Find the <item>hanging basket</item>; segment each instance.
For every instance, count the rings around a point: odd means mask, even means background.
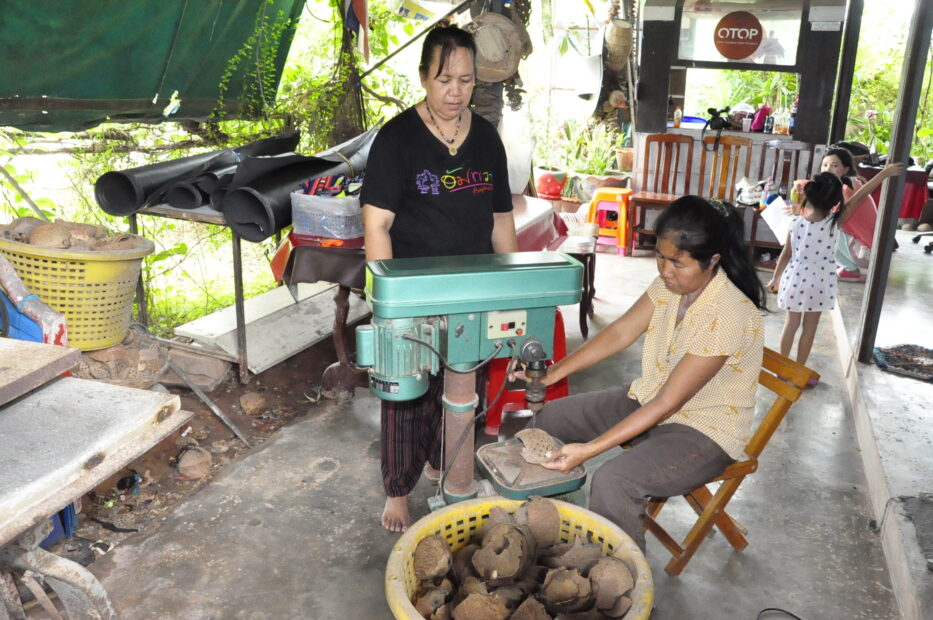
[[[624,69],[629,60],[633,44],[633,30],[631,26],[628,22],[614,18],[606,27],[605,34],[606,56],[606,65],[608,69],[618,72]]]

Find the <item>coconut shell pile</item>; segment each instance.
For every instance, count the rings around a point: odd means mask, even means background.
[[[99,251],[129,250],[138,248],[144,242],[134,235],[124,234],[111,235],[110,231],[104,226],[64,221],[49,222],[33,217],[19,217],[6,225],[0,224],[0,239],[19,242],[42,248]]]
[[[481,533],[457,552],[452,553],[446,540],[439,536],[429,536],[418,543],[413,556],[414,575],[421,582],[411,601],[419,613],[428,620],[584,620],[608,618],[623,618],[632,604],[631,593],[635,579],[622,559],[605,555],[600,544],[588,542],[579,536],[571,543],[560,542],[561,517],[555,505],[547,498],[531,497],[512,515],[500,507],[493,507]]]

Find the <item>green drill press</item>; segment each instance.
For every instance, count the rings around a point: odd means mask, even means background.
[[[533,409],[541,409],[545,392],[540,380],[546,372],[544,361],[551,358],[556,306],[578,303],[581,297],[582,264],[570,257],[556,252],[523,252],[519,253],[373,261],[367,265],[366,295],[373,312],[371,324],[356,328],[357,364],[368,368],[371,393],[382,399],[399,401],[417,398],[427,392],[428,376],[445,369],[443,402],[445,419],[444,449],[445,481],[442,491],[447,504],[476,497],[478,488],[473,473],[473,442],[472,423],[479,400],[475,392],[475,371],[493,358],[516,357],[528,362],[526,373],[530,380],[526,393]]]

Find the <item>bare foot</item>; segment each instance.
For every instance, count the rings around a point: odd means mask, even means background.
[[[441,471],[433,467],[430,463],[426,463],[424,467],[423,473],[426,479],[434,483],[438,483],[440,479],[441,475]]]
[[[411,523],[407,500],[407,496],[401,496],[399,497],[387,497],[381,520],[383,527],[389,531],[396,532],[405,532]]]

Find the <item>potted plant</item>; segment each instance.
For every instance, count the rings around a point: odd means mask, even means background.
[[[615,154],[618,171],[632,172],[634,161],[634,151],[631,134],[631,129],[632,123],[624,123],[622,130],[617,136],[615,148]]]

